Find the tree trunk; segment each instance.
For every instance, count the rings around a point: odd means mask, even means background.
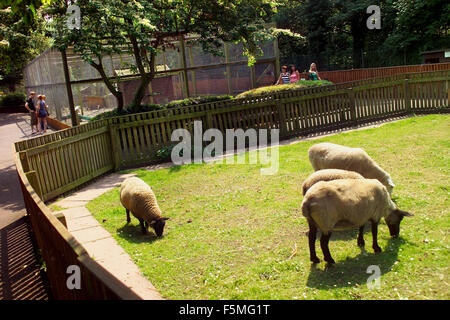
[[[100,74],[103,81],[109,90],[114,96],[116,98],[117,104],[117,109],[118,111],[122,111],[124,106],[123,93],[119,90],[115,88],[115,87],[106,74],[104,70],[101,58],[97,58],[99,59],[99,63],[92,62],[90,63],[99,73]]]
[[[358,17],[351,20],[351,32],[353,40],[353,68],[357,69],[362,67],[362,53],[364,46],[364,42],[367,31],[367,27],[361,21]]]
[[[132,103],[132,105],[133,111],[138,112],[140,108],[142,101],[144,98],[145,93],[146,89],[151,81],[153,77],[149,76],[151,75],[147,75],[142,77],[141,78],[141,82],[139,86],[139,87],[135,93]]]

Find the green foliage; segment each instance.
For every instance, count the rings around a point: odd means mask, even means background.
[[[311,62],[317,62],[319,70],[330,70],[366,67],[381,67],[405,64],[417,64],[422,62],[421,51],[448,48],[450,41],[450,3],[445,0],[359,0],[352,1],[344,0],[297,0],[299,1],[285,1],[275,17],[278,28],[286,28],[306,36],[307,41],[303,43],[283,37],[279,38],[279,45],[282,64],[295,63],[301,71],[308,68]],[[370,14],[366,14],[366,8],[370,5],[379,5],[381,12],[381,30],[369,30],[365,24]]]
[[[172,101],[164,105],[165,108],[169,109],[176,108],[193,105],[205,103],[212,102],[228,100],[233,98],[233,96],[229,95],[210,95],[208,96],[203,96],[187,98],[182,100],[178,100]]]
[[[1,95],[0,102],[0,106],[17,106],[24,105],[25,103],[26,97],[25,93],[22,93],[17,92],[13,93],[9,93],[2,96]]]
[[[32,6],[33,1],[8,1],[12,7],[8,7],[8,2],[0,5],[0,86],[8,86],[10,91],[15,91],[15,87],[22,79],[22,70],[33,58],[41,53],[50,46],[50,40],[45,37],[44,30],[45,21],[41,16],[37,16],[36,19],[24,21],[27,16],[25,8],[20,9],[20,6]]]
[[[310,87],[314,87],[333,84],[332,82],[325,80],[319,80],[315,81],[309,80],[302,80],[297,82],[293,83],[279,85],[275,85],[257,88],[244,92],[240,94],[235,97],[237,99],[242,98],[246,98],[263,95],[288,91],[293,91],[302,88]]]
[[[66,4],[62,2],[51,3],[48,7],[48,12],[52,17],[52,27],[56,47],[63,49],[72,44],[76,51],[102,74],[103,67],[101,57],[112,52],[130,53],[134,58],[134,63],[131,67],[140,78],[140,83],[133,100],[133,106],[139,107],[144,96],[146,88],[155,75],[157,51],[173,47],[173,38],[190,34],[194,34],[198,37],[197,41],[205,51],[219,54],[221,49],[221,41],[241,42],[250,64],[260,52],[259,43],[272,37],[271,29],[266,28],[266,24],[270,22],[277,2],[266,0],[242,0],[212,1],[208,0],[150,1],[139,0],[133,1],[79,0],[75,3],[80,7],[82,13],[81,30],[69,30],[67,26]],[[102,75],[103,80],[114,95],[116,90],[107,78]]]

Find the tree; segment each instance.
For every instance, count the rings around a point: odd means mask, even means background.
[[[135,93],[132,105],[135,111],[139,109],[147,86],[155,76],[156,70],[155,62],[157,53],[161,50],[173,47],[173,41],[188,34],[195,34],[204,50],[218,54],[221,41],[237,41],[242,42],[250,63],[254,62],[255,56],[261,52],[258,46],[259,41],[270,39],[271,31],[265,24],[269,22],[275,9],[275,2],[267,0],[221,0],[217,1],[203,0],[158,0],[154,1],[134,0],[126,0],[112,1],[103,0],[83,1],[79,0],[76,4],[80,6],[82,14],[82,30],[69,30],[61,22],[58,27],[60,34],[56,36],[61,40],[62,46],[72,44],[76,46],[76,50],[100,72],[101,68],[97,68],[89,59],[89,55],[96,57],[95,64],[101,64],[99,57],[107,50],[115,51],[120,49],[122,53],[130,53],[135,59],[135,70],[140,79],[140,84]],[[64,22],[64,17],[60,16],[60,20]]]
[[[28,62],[41,53],[50,46],[50,40],[45,37],[44,30],[45,21],[40,17],[28,21],[24,20],[24,16],[20,10],[13,11],[11,7],[0,9],[0,78],[2,79],[0,83],[8,85],[10,91],[15,91],[16,86],[22,79],[22,70]]]
[[[80,7],[81,13],[80,29],[74,28],[70,29],[66,21],[71,17],[67,13],[67,3],[64,1],[54,1],[46,7],[46,12],[51,18],[51,25],[48,29],[54,37],[54,46],[62,51],[67,49],[69,46],[73,46],[75,52],[80,54],[83,60],[88,63],[97,70],[103,81],[108,89],[114,96],[117,102],[117,108],[120,112],[124,106],[123,94],[119,89],[117,82],[106,73],[103,63],[103,57],[111,55],[115,53],[120,54],[123,49],[123,45],[126,41],[125,35],[116,24],[116,18],[108,11],[108,7],[103,5],[103,1],[91,0],[79,0],[75,3]]]
[[[447,49],[450,45],[450,2],[443,0],[395,0],[392,5],[396,12],[395,19],[395,27],[386,40],[384,44],[385,50],[397,57],[397,63],[420,63],[421,59],[420,53],[425,50],[442,49]]]

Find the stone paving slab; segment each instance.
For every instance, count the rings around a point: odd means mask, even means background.
[[[147,300],[158,300],[163,299],[152,284],[142,275],[139,269],[130,257],[111,235],[91,214],[85,206],[89,201],[94,199],[113,188],[119,186],[125,178],[132,176],[134,174],[124,174],[114,173],[101,178],[87,187],[74,193],[63,199],[53,204],[66,209],[60,211],[64,214],[67,224],[68,231],[73,235],[75,239],[81,243],[91,257],[126,285],[134,290],[138,295]]]

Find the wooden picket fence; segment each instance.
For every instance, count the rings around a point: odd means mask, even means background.
[[[170,137],[174,130],[183,128],[192,132],[194,121],[202,121],[202,132],[213,127],[224,133],[228,129],[279,129],[281,139],[350,127],[387,118],[419,113],[441,113],[450,111],[450,69],[438,71],[403,74],[380,78],[368,79],[321,87],[308,88],[243,99],[236,99],[130,115],[101,120],[15,143],[16,165],[26,205],[38,243],[47,265],[52,290],[55,297],[63,299],[81,299],[85,298],[104,299],[137,299],[137,295],[88,257],[83,247],[69,234],[60,221],[55,218],[43,202],[53,199],[107,172],[155,161],[158,150],[173,144]],[[65,283],[67,266],[72,264],[81,265],[84,290],[68,290]]]

